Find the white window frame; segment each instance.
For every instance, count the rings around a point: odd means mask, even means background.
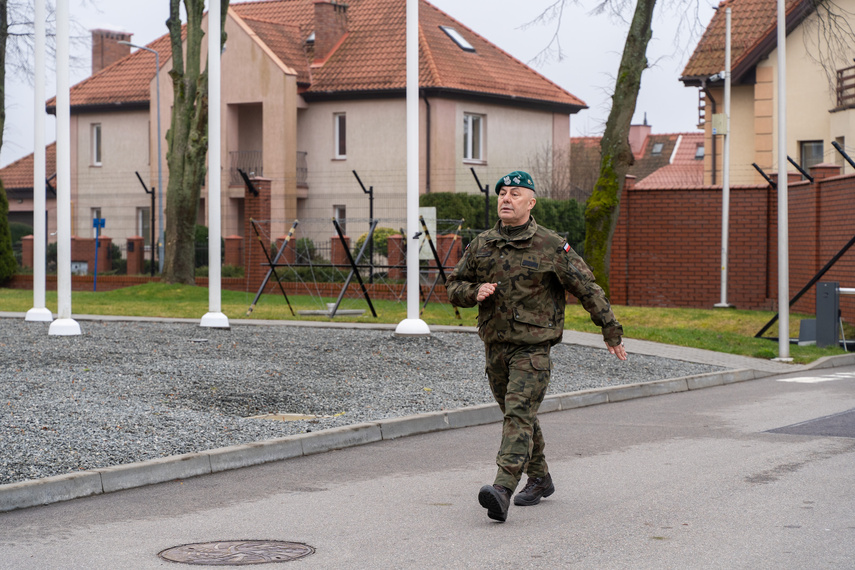
[[[334,158],[338,160],[345,160],[347,157],[347,136],[346,113],[333,113],[334,123]]]
[[[346,205],[338,204],[340,205],[333,205],[333,216],[338,222],[341,229],[343,235],[347,236],[346,225]]]
[[[463,158],[464,162],[481,164],[486,163],[484,149],[484,124],[486,121],[486,115],[473,113],[464,113],[463,142]],[[471,134],[477,131],[477,137],[473,137]]]
[[[93,123],[91,126],[91,162],[92,166],[102,166],[102,150],[103,146],[102,141],[102,125],[99,123]]]
[[[136,222],[137,230],[136,235],[140,236],[144,238],[144,248],[146,252],[150,249],[151,241],[151,209],[149,205],[145,207],[138,207],[136,210]]]

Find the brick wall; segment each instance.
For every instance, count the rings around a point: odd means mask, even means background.
[[[611,252],[611,299],[616,304],[650,306],[711,308],[720,301],[721,188],[708,186],[688,189],[635,189],[630,179],[625,187]],[[790,297],[796,294],[855,234],[855,175],[839,176],[839,166],[819,165],[811,170],[816,182],[792,182],[788,185],[789,203],[789,239]],[[777,309],[777,191],[766,185],[731,187],[728,281],[728,302],[741,309]],[[853,246],[821,281],[839,281],[842,287],[855,287],[855,250]],[[794,311],[812,313],[815,309],[815,291],[812,287],[794,306]],[[855,320],[855,298],[841,295],[841,309],[846,320]]]

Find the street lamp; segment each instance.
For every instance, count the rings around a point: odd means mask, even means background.
[[[162,172],[161,133],[161,122],[159,76],[159,53],[155,50],[147,47],[136,45],[126,41],[120,41],[117,43],[150,52],[155,54],[156,62],[157,119],[157,151],[158,173],[158,182],[157,186],[158,194],[158,265],[159,271],[161,274],[163,270],[164,250],[164,228]]]

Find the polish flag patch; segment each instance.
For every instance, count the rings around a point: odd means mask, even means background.
[[[566,242],[565,243],[563,247],[563,248],[565,252],[569,252],[571,248],[570,244]]]

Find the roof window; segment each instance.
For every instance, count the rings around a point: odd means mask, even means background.
[[[439,26],[441,30],[447,34],[462,50],[470,52],[475,52],[475,48],[458,32],[455,28],[447,26]]]
[[[659,156],[661,155],[664,148],[664,143],[658,142],[654,144],[651,153],[654,156]]]
[[[312,43],[312,45],[315,41],[315,33],[313,30],[306,40],[306,43]]]
[[[704,158],[705,154],[705,148],[703,144],[698,144],[696,147],[695,157],[694,157],[696,160],[700,160]]]

